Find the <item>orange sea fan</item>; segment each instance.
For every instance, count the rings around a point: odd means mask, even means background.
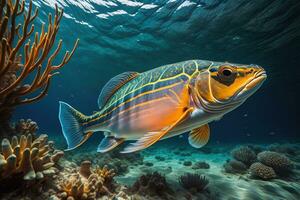
[[[49,13],[47,27],[43,24],[40,32],[34,32],[34,26],[33,22],[38,15],[38,9],[33,10],[31,0],[27,10],[25,8],[25,0],[0,0],[0,117],[1,115],[0,124],[3,124],[7,122],[13,109],[19,105],[26,104],[38,101],[47,94],[50,82],[52,76],[56,74],[59,69],[69,62],[78,44],[78,39],[71,52],[66,52],[60,64],[54,66],[53,62],[61,50],[62,40],[59,40],[57,47],[53,49],[59,27],[63,14],[63,10],[59,10],[56,5],[54,20]],[[34,74],[33,80],[27,79],[30,74]],[[30,41],[29,37],[33,37],[33,41]],[[22,20],[22,24],[16,24]],[[23,20],[18,18],[24,16]]]

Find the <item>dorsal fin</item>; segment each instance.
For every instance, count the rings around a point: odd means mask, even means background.
[[[114,93],[125,84],[139,75],[139,73],[137,72],[124,72],[114,77],[107,82],[103,88],[98,98],[98,105],[100,109],[101,109]]]

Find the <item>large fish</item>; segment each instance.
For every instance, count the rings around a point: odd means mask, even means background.
[[[175,136],[190,131],[188,140],[191,145],[196,148],[200,148],[208,142],[210,134],[208,123],[219,119],[225,114],[231,111],[239,106],[260,87],[266,78],[266,73],[264,69],[256,65],[246,65],[198,60],[190,60],[182,62],[163,66],[142,73],[134,72],[125,72],[113,78],[105,85],[100,94],[98,99],[98,103],[100,111],[90,116],[85,116],[66,103],[60,102],[59,118],[62,128],[63,133],[68,145],[68,150],[74,149],[82,144],[91,136],[93,132],[102,131],[105,136],[99,145],[97,151],[100,152],[106,152],[114,148],[127,140],[136,140],[128,145],[122,152],[125,153],[133,152],[147,148],[160,140]]]

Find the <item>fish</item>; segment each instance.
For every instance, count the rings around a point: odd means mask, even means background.
[[[261,66],[252,64],[248,65],[202,60],[189,60],[172,64],[165,65],[142,73],[134,72],[124,72],[114,77],[105,84],[98,98],[99,111],[88,116],[83,114],[65,102],[59,101],[59,120],[68,146],[66,150],[72,150],[83,144],[95,132],[103,132],[104,136],[97,148],[97,152],[104,153],[111,150],[127,141],[131,141],[120,153],[129,153],[139,151],[147,148],[161,140],[176,136],[189,132],[188,141],[192,147],[200,148],[208,143],[210,136],[210,128],[208,124],[213,121],[218,121],[225,115],[241,105],[253,94],[259,89],[267,77],[266,72]]]

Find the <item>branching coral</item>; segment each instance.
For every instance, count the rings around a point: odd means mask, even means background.
[[[61,182],[60,188],[62,192],[57,196],[61,198],[62,199],[69,199],[67,200],[74,199],[95,199],[97,195],[98,190],[103,188],[103,180],[102,178],[95,175],[95,174],[91,175],[88,179],[86,179],[82,177],[78,174],[72,176],[67,180],[62,183]]]
[[[179,177],[179,182],[185,189],[192,190],[199,192],[200,192],[206,189],[209,183],[209,180],[204,176],[202,176],[198,174],[187,173]]]
[[[249,166],[254,162],[255,162],[256,158],[256,156],[255,152],[248,147],[246,146],[243,146],[236,148],[231,152],[233,157],[237,160],[240,161]]]
[[[115,175],[114,171],[109,169],[106,165],[102,168],[96,168],[94,171],[91,167],[91,162],[89,161],[82,162],[78,173],[74,173],[62,181],[59,185],[59,193],[57,196],[62,199],[94,199],[102,195],[112,195],[111,191],[114,189],[113,183],[113,179]]]
[[[293,165],[289,158],[282,154],[276,152],[268,151],[264,151],[258,154],[258,160],[262,163],[268,166],[273,168],[277,173],[284,173],[288,172],[292,169]]]
[[[14,180],[20,178],[24,180],[28,180],[41,179],[48,175],[55,173],[54,164],[63,156],[63,152],[59,151],[51,153],[52,149],[48,146],[48,139],[47,135],[42,135],[33,141],[31,134],[26,136],[22,135],[19,139],[16,136],[12,137],[11,143],[8,139],[3,139],[1,144],[0,165],[0,182],[2,183],[8,180]]]
[[[113,179],[116,174],[115,173],[113,169],[109,169],[107,165],[106,164],[103,168],[97,167],[94,171],[94,173],[103,178],[104,180],[104,184],[110,188],[114,187],[113,186]]]
[[[61,50],[62,44],[62,40],[59,41],[56,49],[53,49],[63,12],[56,7],[54,19],[49,13],[47,29],[43,23],[40,33],[39,31],[34,33],[35,27],[33,23],[38,15],[38,8],[33,12],[32,2],[29,1],[28,9],[25,9],[25,0],[1,0],[0,3],[0,117],[1,115],[0,126],[4,129],[9,127],[8,121],[14,108],[19,105],[31,103],[39,100],[47,94],[51,78],[57,73],[56,71],[68,63],[74,52],[78,43],[78,39],[71,52],[66,52],[62,60],[58,65],[54,65],[53,62]],[[22,23],[16,24],[19,22],[22,15],[24,16]],[[33,80],[27,78],[34,75]],[[33,41],[28,39],[32,37]]]
[[[268,180],[272,179],[276,177],[276,174],[273,168],[267,166],[261,163],[257,162],[251,165],[249,170],[252,177],[259,178],[264,180]]]

